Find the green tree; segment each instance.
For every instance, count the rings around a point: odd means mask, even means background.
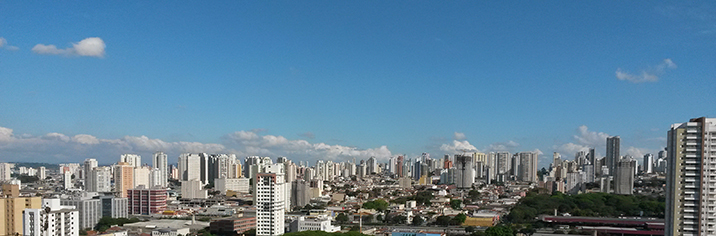
[[[341,224],[347,223],[349,221],[349,217],[344,213],[340,213],[337,217],[336,215],[336,221]]]
[[[488,228],[489,229],[485,230],[485,234],[488,236],[513,236],[514,234],[512,228],[508,226],[502,225],[497,225],[499,226],[495,226]]]
[[[438,216],[436,219],[435,224],[438,225],[445,226],[449,226],[451,219],[449,216],[444,216]]]
[[[369,209],[374,209],[382,212],[386,210],[389,206],[389,203],[382,199],[376,199],[376,200],[365,202],[362,206],[362,208]]]
[[[466,218],[467,218],[465,214],[460,213],[451,219],[449,223],[452,225],[460,225],[465,222]]]
[[[425,220],[420,216],[417,216],[413,217],[413,222],[412,220],[411,225],[416,226],[421,226],[424,222]]]
[[[478,201],[480,199],[481,195],[479,191],[475,190],[470,190],[468,193],[468,198],[473,202]]]
[[[471,233],[475,231],[475,227],[473,226],[467,226],[465,229],[465,230],[467,233]]]
[[[450,205],[453,209],[457,210],[461,209],[462,201],[457,199],[454,199],[450,201]]]

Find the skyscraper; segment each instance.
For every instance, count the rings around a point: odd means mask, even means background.
[[[84,162],[83,171],[83,175],[85,183],[85,189],[86,191],[90,191],[89,186],[95,185],[92,178],[89,177],[91,177],[91,173],[94,168],[98,166],[97,159],[93,159],[89,158],[91,159],[86,159]]]
[[[614,136],[612,137],[608,137],[606,143],[606,163],[608,167],[610,176],[614,176],[617,163],[618,163],[620,156],[620,137],[618,136]]]
[[[537,178],[538,154],[535,152],[519,152],[519,159],[521,163],[520,165],[521,169],[518,174],[519,174],[519,180],[527,182],[537,182]]]
[[[648,174],[653,173],[654,160],[654,156],[653,155],[649,153],[650,154],[645,154],[643,158],[643,165],[644,172]]]
[[[179,180],[185,181],[194,180],[201,180],[201,163],[200,156],[197,154],[188,153],[184,153],[179,156],[178,160]]]
[[[120,162],[115,165],[114,176],[114,180],[115,192],[119,192],[119,195],[123,198],[127,197],[127,190],[134,188],[134,168],[126,162]]]
[[[702,117],[691,119],[685,123],[673,124],[668,132],[667,141],[668,161],[666,175],[666,206],[665,235],[669,236],[676,235],[716,235],[716,202],[713,197],[716,193],[714,174],[716,170],[716,144],[716,118],[708,118]]]
[[[466,155],[455,155],[455,177],[456,187],[464,189],[467,188],[471,188],[475,180],[475,170],[473,167],[473,160],[472,156]]]
[[[167,156],[165,153],[161,152],[156,152],[153,156],[153,167],[159,169],[160,174],[158,182],[162,187],[166,187],[167,185],[169,173],[168,170],[168,161]]]
[[[629,157],[627,157],[622,159],[618,162],[615,170],[614,187],[614,193],[617,194],[629,195],[633,194],[634,182],[634,178],[636,166],[636,161]]]
[[[134,154],[122,154],[120,157],[120,162],[124,162],[133,167],[139,167],[142,165],[141,160],[141,156]]]
[[[254,196],[255,200],[257,224],[256,235],[282,235],[284,232],[284,214],[285,204],[284,200],[285,196],[284,188],[285,184],[282,173],[276,173],[269,169],[265,172],[261,172],[256,175],[256,181],[254,185]]]
[[[86,191],[91,192],[111,192],[111,168],[104,166],[106,167],[96,167],[91,170],[88,174],[88,180],[86,183]]]

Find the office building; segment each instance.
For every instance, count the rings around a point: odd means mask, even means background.
[[[284,215],[285,205],[284,201],[285,195],[285,185],[283,173],[278,173],[272,172],[270,169],[266,172],[257,173],[254,188],[254,200],[256,208],[256,217],[257,224],[256,235],[282,235],[284,232]]]
[[[157,182],[158,185],[162,187],[167,187],[168,178],[169,174],[168,167],[168,159],[166,154],[162,152],[156,152],[153,156],[153,167],[159,170],[160,174],[159,173],[159,178]]]
[[[147,166],[142,166],[140,167],[136,167],[134,168],[133,179],[133,188],[135,188],[138,186],[142,185],[146,187],[152,187],[154,186],[150,186],[150,178],[151,168]]]
[[[702,117],[691,119],[685,123],[678,123],[671,126],[667,136],[667,145],[668,157],[666,185],[666,206],[665,235],[669,236],[678,235],[716,235],[716,190],[715,186],[716,160],[716,118],[706,118]]]
[[[616,164],[617,165],[621,156],[620,155],[620,137],[618,136],[614,136],[612,137],[608,137],[606,141],[606,164],[609,170],[608,173],[611,177],[615,175]]]
[[[127,190],[128,206],[128,214],[140,214],[144,215],[155,214],[160,213],[166,209],[167,205],[167,190],[159,188],[145,188],[142,186],[132,189]]]
[[[120,198],[112,196],[104,196],[100,198],[102,206],[102,217],[121,218],[128,218],[128,198]]]
[[[215,219],[210,222],[210,231],[213,233],[217,233],[220,235],[226,235],[227,233],[231,235],[240,234],[251,229],[255,229],[257,224],[256,217],[241,217],[239,218],[231,217],[229,218]]]
[[[23,234],[23,210],[31,208],[41,208],[42,204],[42,200],[41,197],[20,197],[19,192],[19,185],[9,184],[2,184],[2,195],[0,198],[0,235],[8,235]]]
[[[62,206],[60,203],[60,199],[42,199],[42,208],[25,209],[23,216],[23,236],[79,236],[79,212],[72,206]]]

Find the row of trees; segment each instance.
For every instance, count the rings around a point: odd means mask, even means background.
[[[535,221],[535,217],[544,214],[552,214],[556,208],[559,213],[567,213],[576,216],[612,217],[629,216],[664,217],[665,207],[665,199],[661,197],[640,196],[634,195],[620,195],[604,193],[590,193],[574,195],[566,195],[560,192],[556,192],[551,195],[547,194],[541,194],[534,190],[527,194],[527,196],[521,199],[506,218],[508,221],[516,223],[530,223]]]

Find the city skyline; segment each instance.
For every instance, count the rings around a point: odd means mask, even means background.
[[[411,159],[426,151],[436,157],[472,148],[481,151],[539,151],[539,169],[551,162],[553,151],[570,160],[577,151],[594,148],[599,157],[605,156],[606,136],[621,136],[621,155],[631,155],[640,162],[645,153],[655,154],[666,146],[666,133],[670,125],[693,117],[716,117],[716,108],[702,105],[714,103],[714,75],[716,27],[716,3],[611,2],[590,4],[586,2],[496,3],[459,2],[452,4],[426,2],[413,5],[380,2],[307,4],[294,2],[268,3],[124,3],[47,3],[40,6],[24,2],[5,2],[0,10],[0,133],[0,161],[79,162],[92,157],[102,164],[115,162],[122,153],[140,154],[146,164],[157,150],[166,153],[171,164],[183,152],[230,153],[242,156],[286,156],[295,161],[367,159],[373,155],[383,164],[391,156],[405,154]]]

